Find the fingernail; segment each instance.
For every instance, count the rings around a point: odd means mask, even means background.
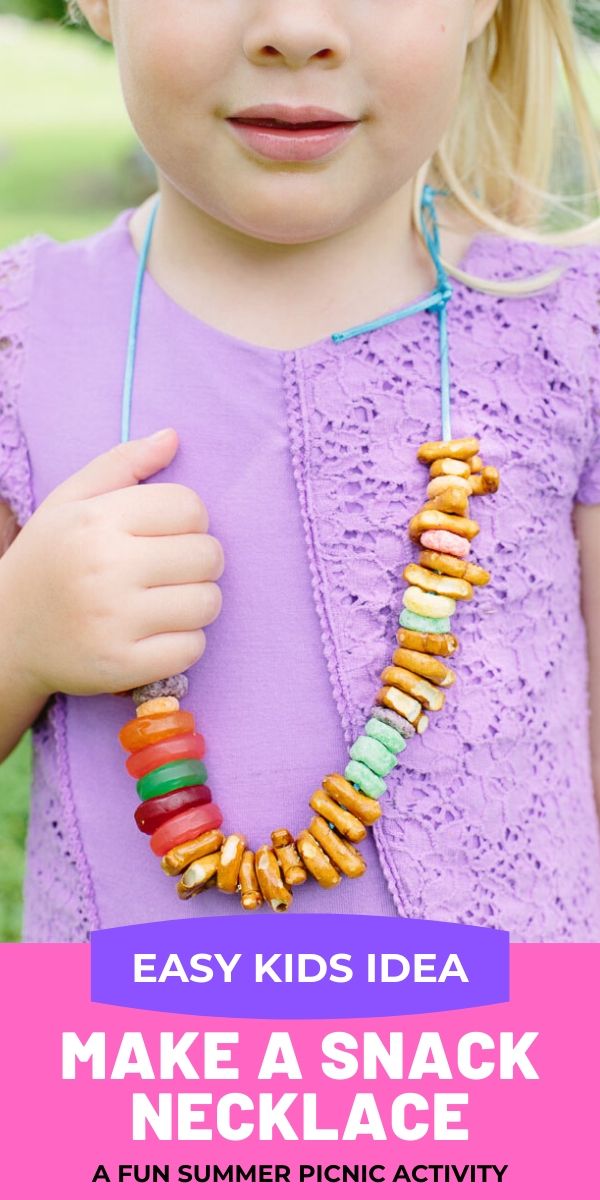
[[[151,435],[148,440],[154,442],[155,442],[161,439],[168,433],[172,432],[171,427],[167,427],[160,430]]]

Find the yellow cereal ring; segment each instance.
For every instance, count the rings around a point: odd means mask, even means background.
[[[139,705],[136,709],[136,713],[137,717],[142,717],[146,715],[168,713],[178,711],[180,707],[179,700],[171,695],[150,700]]]
[[[423,591],[419,586],[409,586],[402,595],[402,602],[405,607],[418,615],[437,618],[452,616],[456,609],[456,601],[452,598]]]

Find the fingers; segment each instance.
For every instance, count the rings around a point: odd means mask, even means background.
[[[207,533],[209,520],[205,504],[193,489],[176,483],[162,483],[124,488],[102,495],[89,502],[101,519],[117,524],[125,531],[135,536],[146,537],[191,533]]]
[[[128,557],[135,580],[147,588],[172,585],[217,581],[222,575],[224,568],[224,553],[220,542],[210,534],[190,534],[173,536],[133,538],[128,542]]]
[[[206,636],[201,628],[194,631],[171,633],[167,632],[141,639],[133,647],[131,675],[138,679],[140,684],[149,679],[155,680],[167,678],[171,675],[178,674],[186,671],[203,656],[206,648]]]
[[[211,581],[173,586],[149,588],[137,593],[128,608],[128,616],[135,628],[136,639],[151,637],[158,634],[173,632],[192,632],[211,624],[220,613],[222,605],[222,593],[217,583]]]
[[[55,503],[89,498],[129,487],[159,471],[172,461],[178,446],[178,438],[175,430],[170,428],[151,436],[117,444],[96,457],[54,489],[45,502],[49,506]]]

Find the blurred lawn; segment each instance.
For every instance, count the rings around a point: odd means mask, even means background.
[[[62,240],[84,237],[107,225],[121,209],[140,202],[155,186],[131,161],[138,144],[123,106],[113,49],[77,31],[62,29],[46,23],[32,24],[13,17],[0,16],[0,247],[40,231]],[[6,762],[0,765],[0,802],[3,822],[0,843],[0,941],[17,941],[20,935],[23,852],[30,782],[31,738],[29,732]],[[596,113],[600,112],[600,76],[590,58],[581,68]]]
[[[132,186],[127,160],[138,144],[122,100],[112,47],[88,36],[45,23],[33,24],[13,16],[0,19],[0,245],[7,245],[27,235],[42,231],[62,240],[85,236],[109,223],[121,208],[127,206]]]

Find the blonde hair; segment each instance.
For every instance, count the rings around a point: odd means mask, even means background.
[[[482,34],[468,48],[461,94],[454,117],[435,154],[414,176],[413,221],[421,238],[420,216],[422,191],[428,181],[447,190],[453,202],[484,228],[509,237],[558,247],[600,241],[600,216],[588,218],[587,207],[594,213],[600,200],[600,137],[579,76],[576,34],[569,0],[501,0]],[[511,283],[478,279],[441,258],[448,274],[479,290],[506,295],[529,294],[555,282],[563,272],[560,268]],[[552,179],[563,147],[578,154],[584,184],[578,200],[589,202],[580,206],[554,193]],[[568,111],[558,105],[558,86],[562,83],[570,103],[570,129],[564,127]],[[83,19],[76,0],[66,0],[69,17],[78,24]],[[576,226],[556,231],[545,226],[576,215]]]

